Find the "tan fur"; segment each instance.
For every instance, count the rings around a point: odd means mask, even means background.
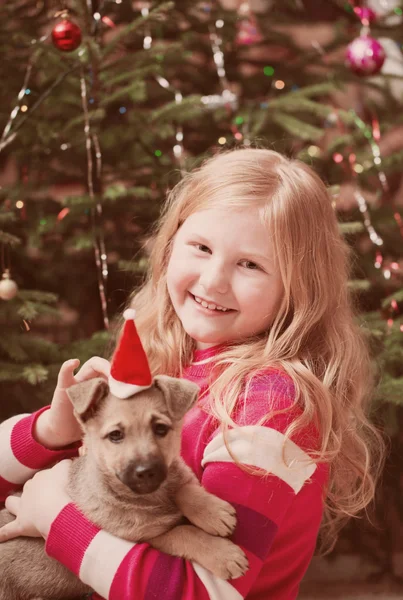
[[[190,382],[159,375],[150,388],[127,399],[119,399],[111,394],[104,380],[97,378],[73,386],[68,392],[83,430],[85,452],[72,463],[68,491],[73,501],[90,521],[114,535],[135,542],[148,542],[156,548],[167,553],[195,561],[224,579],[240,577],[249,565],[242,550],[224,537],[233,532],[236,523],[235,510],[231,505],[204,490],[193,473],[180,458],[181,427],[185,413],[196,402],[198,387]],[[0,545],[0,600],[33,600],[40,597],[44,600],[71,600],[91,590],[62,565],[45,554],[43,539],[17,538]],[[0,526],[11,520],[11,515],[5,509],[0,512]],[[119,441],[112,441],[107,437],[113,431],[125,436]],[[167,435],[157,435],[165,425],[169,429]],[[159,486],[153,491],[147,491],[147,486]]]

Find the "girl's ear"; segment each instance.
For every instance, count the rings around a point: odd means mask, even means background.
[[[200,389],[196,384],[186,380],[171,377],[164,375],[159,375],[154,378],[154,386],[163,393],[167,406],[169,412],[172,419],[177,421],[183,418],[187,411],[193,406],[197,399]]]
[[[73,405],[75,414],[79,421],[84,423],[95,415],[99,408],[103,400],[109,392],[109,386],[103,378],[94,378],[75,384],[66,390],[69,397]]]

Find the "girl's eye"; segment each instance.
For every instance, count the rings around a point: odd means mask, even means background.
[[[197,243],[196,248],[202,252],[207,253],[211,252],[211,251],[206,245],[202,244],[198,244]]]
[[[250,270],[259,270],[260,268],[257,264],[251,261],[245,260],[244,261],[243,260],[241,265]]]
[[[108,440],[114,443],[118,443],[122,441],[124,438],[124,434],[122,431],[118,430],[114,430],[107,435]]]

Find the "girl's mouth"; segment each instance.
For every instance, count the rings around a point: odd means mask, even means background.
[[[199,297],[194,295],[189,291],[189,294],[195,303],[198,304],[201,309],[205,309],[208,313],[213,314],[227,314],[235,311],[233,310],[213,303],[209,303]]]

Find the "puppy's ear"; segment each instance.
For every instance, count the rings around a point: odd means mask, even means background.
[[[171,377],[163,375],[159,375],[154,378],[154,384],[164,395],[169,412],[174,420],[178,420],[182,419],[187,411],[193,406],[197,399],[200,390],[196,384],[186,380]]]
[[[89,419],[95,415],[101,404],[103,399],[107,396],[109,389],[107,382],[101,378],[94,378],[75,384],[66,390],[69,397],[72,403],[77,417],[84,423]]]

